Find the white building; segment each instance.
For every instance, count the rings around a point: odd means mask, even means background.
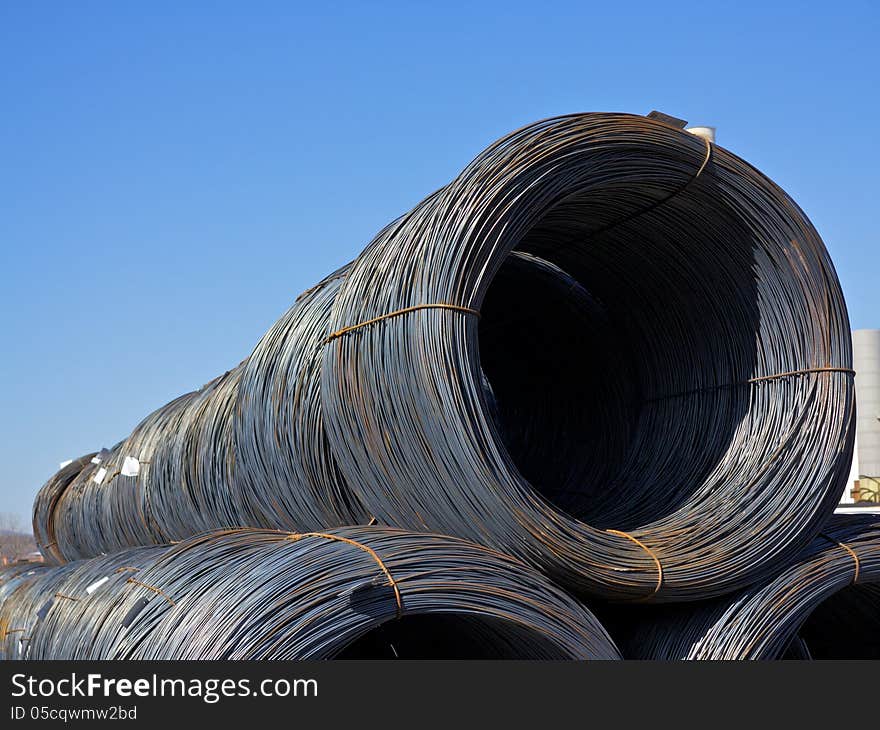
[[[880,329],[863,329],[853,331],[853,360],[856,373],[855,380],[857,419],[856,424],[856,445],[850,477],[841,503],[853,503],[857,498],[880,503]]]

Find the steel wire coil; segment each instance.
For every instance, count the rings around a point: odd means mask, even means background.
[[[37,607],[36,618],[31,624],[28,640],[20,659],[48,659],[94,655],[98,650],[90,644],[94,641],[100,641],[106,616],[95,609],[98,603],[91,598],[100,594],[105,600],[123,594],[130,585],[129,581],[160,557],[168,548],[158,546],[125,549],[113,554],[65,564],[67,569],[31,588],[34,598],[27,601],[27,611]]]
[[[209,529],[243,524],[233,503],[231,486],[234,463],[234,451],[230,424],[241,372],[239,366],[207,384],[191,398],[181,410],[172,427],[166,427],[162,440],[151,456],[150,473],[153,478],[149,485],[147,496],[151,516],[167,540],[178,540]]]
[[[156,428],[152,462],[137,481],[144,506],[126,508],[128,486],[103,490],[75,480],[59,501],[55,534],[67,558],[95,555],[105,547],[164,541],[205,527],[244,524],[291,529],[313,529],[369,519],[407,529],[454,534],[512,553],[576,592],[617,600],[678,601],[719,596],[771,575],[781,559],[805,547],[829,517],[848,473],[854,437],[851,356],[846,312],[834,270],[817,232],[789,197],[762,174],[722,148],[659,121],[625,114],[578,114],[535,123],[492,144],[452,182],[382,231],[355,261],[303,296],[240,367],[234,407],[230,388],[214,407],[214,386]],[[573,294],[555,297],[542,273],[515,270],[523,255],[552,268]],[[193,448],[189,434],[207,434],[208,448]],[[234,468],[224,467],[231,432]]]
[[[546,120],[513,133],[483,151],[453,182],[376,239],[351,265],[334,302],[329,341],[324,349],[321,391],[333,450],[347,481],[370,513],[383,524],[460,535],[518,556],[573,590],[614,599],[680,601],[721,595],[773,574],[781,558],[806,546],[830,515],[848,475],[853,443],[853,393],[849,328],[843,298],[829,257],[812,224],[780,188],[730,152],[661,122],[624,114],[584,114]],[[575,362],[582,370],[598,400],[609,391],[627,395],[606,398],[601,431],[614,448],[600,449],[577,429],[560,440],[552,426],[561,404],[578,415],[583,387],[566,373],[554,371],[541,381],[554,408],[527,401],[520,410],[518,387],[531,373],[499,380],[485,365],[490,358],[511,368],[532,356],[535,327],[554,327],[555,312],[528,298],[533,316],[505,343],[486,341],[488,309],[509,310],[513,298],[494,299],[494,278],[512,250],[528,251],[561,267],[602,304],[614,335],[594,350],[571,327],[543,356],[555,363]],[[514,414],[517,431],[533,434],[528,455],[510,450],[486,403],[480,370],[485,370],[503,414]]]
[[[102,489],[110,481],[115,480],[121,459],[122,442],[108,449],[104,449],[85,465],[60,495],[49,517],[55,537],[57,551],[66,560],[75,559],[83,555],[93,556],[122,549],[125,545],[120,536],[138,516],[137,505],[133,500],[121,499],[115,490]],[[122,505],[124,509],[113,509]]]
[[[161,496],[168,491],[166,480],[162,472],[163,461],[153,457],[178,435],[181,414],[198,395],[198,391],[184,394],[150,414],[136,427],[127,439],[101,455],[101,463],[90,462],[63,488],[50,509],[37,507],[49,501],[44,494],[52,487],[54,476],[37,494],[34,511],[35,537],[42,552],[46,554],[47,548],[41,535],[51,532],[55,537],[55,550],[60,560],[74,560],[120,550],[131,546],[167,543],[171,539],[153,513],[154,505],[162,504]],[[140,472],[135,478],[122,475],[121,470],[126,456],[138,460]],[[173,491],[179,499],[184,496],[177,481]],[[104,478],[98,482],[95,478],[102,467],[106,470]]]
[[[14,591],[0,606],[0,613],[29,616],[27,652],[11,656],[32,659],[312,659],[333,657],[615,659],[620,655],[604,629],[588,610],[521,562],[460,539],[374,527],[355,527],[320,533],[294,533],[245,529],[204,534],[169,547],[140,548],[45,570],[27,592]]]
[[[77,459],[72,460],[53,475],[39,491],[35,499],[33,509],[33,528],[35,540],[47,562],[51,564],[59,564],[67,561],[59,548],[55,533],[55,525],[54,514],[59,501],[67,489],[96,454],[93,452]]]
[[[0,574],[0,657],[7,660],[23,658],[27,655],[29,643],[36,623],[40,600],[49,593],[54,591],[54,585],[63,575],[71,570],[69,564],[53,567],[34,565],[20,567],[16,566]]]
[[[629,610],[622,618],[613,607],[606,611],[614,626],[608,625],[626,658],[650,659],[765,660],[783,658],[880,658],[880,548],[880,516],[837,515],[794,562],[780,570],[776,576],[734,594],[704,602]]]
[[[28,581],[33,576],[46,570],[48,566],[42,563],[17,563],[0,567],[0,603],[4,600],[24,581]]]

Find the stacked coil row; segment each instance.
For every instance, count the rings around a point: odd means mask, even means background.
[[[134,548],[109,556],[3,576],[0,623],[4,628],[3,652],[7,658],[50,659],[299,659],[379,657],[421,658],[425,656],[458,658],[615,659],[620,656],[604,629],[587,609],[516,560],[458,539],[379,528],[352,528],[323,533],[287,533],[246,529],[205,534],[172,546]]]
[[[736,156],[663,120],[623,114],[576,114],[531,124],[488,147],[450,183],[382,230],[356,259],[302,294],[238,367],[149,415],[119,445],[66,466],[43,487],[34,505],[35,534],[45,555],[56,563],[188,539],[205,531],[247,527],[307,533],[368,524],[453,536],[508,554],[584,600],[672,603],[721,597],[776,578],[781,567],[809,548],[833,511],[848,474],[854,439],[854,394],[848,319],[837,278],[822,241],[804,214],[778,186]]]

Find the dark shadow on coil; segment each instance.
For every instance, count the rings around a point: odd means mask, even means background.
[[[480,362],[492,391],[486,398],[506,449],[524,477],[551,502],[574,517],[585,518],[597,488],[608,483],[622,467],[639,412],[634,362],[624,343],[617,339],[605,310],[577,281],[551,263],[523,253],[510,256],[495,278],[484,303],[480,323]]]
[[[524,627],[480,615],[438,614],[421,614],[390,621],[364,635],[345,648],[335,659],[509,659],[522,657],[524,646],[533,647],[533,654],[560,659],[566,658],[552,644],[539,634]]]
[[[817,607],[801,627],[799,638],[811,659],[853,659],[857,660],[880,659],[880,584],[867,584],[848,587],[835,594]]]
[[[632,189],[597,190],[559,203],[528,233],[518,248],[556,263],[521,254],[508,257],[486,293],[480,324],[480,359],[497,403],[500,435],[512,461],[527,481],[558,509],[599,528],[631,529],[660,520],[683,506],[698,490],[711,491],[725,478],[724,461],[749,406],[749,391],[743,385],[757,368],[755,331],[759,328],[753,234],[713,202],[711,183],[694,187],[660,211],[634,218],[628,224],[591,234],[611,223],[609,211],[638,209],[660,193],[633,183]],[[712,210],[711,219],[700,217],[699,210]]]

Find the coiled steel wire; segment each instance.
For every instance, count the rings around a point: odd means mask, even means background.
[[[63,657],[78,653],[87,655],[93,650],[89,643],[101,635],[105,616],[94,610],[97,603],[90,599],[98,594],[108,600],[125,592],[142,569],[150,565],[166,551],[166,547],[154,546],[123,550],[114,554],[66,564],[65,569],[51,576],[47,575],[45,581],[31,586],[26,606],[29,611],[36,607],[36,619],[31,623],[28,644],[24,647],[25,653],[19,658],[30,659]]]
[[[806,546],[831,514],[848,474],[853,443],[853,392],[848,319],[833,267],[817,232],[793,201],[766,177],[725,149],[658,121],[624,114],[585,114],[556,118],[525,127],[487,148],[453,182],[376,239],[352,264],[335,299],[323,364],[321,389],[332,449],[349,485],[379,523],[464,536],[518,556],[573,590],[618,599],[678,601],[716,596],[772,575],[781,557]],[[556,368],[540,382],[547,398],[521,403],[517,383],[528,387],[530,370],[501,388],[487,369],[500,410],[518,421],[515,430],[530,433],[529,454],[511,450],[489,412],[481,381],[481,363],[535,361],[536,328],[555,326],[556,313],[523,291],[493,302],[494,277],[512,250],[528,251],[561,267],[603,305],[613,335],[596,348],[578,338],[578,327],[567,328],[542,355],[547,362],[573,364],[605,407],[599,428],[612,447],[603,450],[577,430],[559,439],[552,425],[565,407],[575,419],[584,406],[578,382]],[[487,307],[509,312],[518,297],[529,302],[517,335],[487,351]]]
[[[0,567],[0,601],[2,601],[23,582],[28,581],[34,576],[44,571],[48,566],[43,563],[30,563],[24,562]]]
[[[54,513],[59,501],[69,486],[79,475],[87,464],[97,455],[93,452],[77,459],[72,460],[52,476],[38,493],[35,499],[33,509],[33,529],[36,543],[40,548],[46,561],[51,564],[59,564],[67,561],[58,546],[55,531],[55,524]]]
[[[880,658],[880,535],[880,515],[837,515],[793,563],[781,569],[776,576],[734,594],[705,602],[631,610],[623,619],[619,618],[611,630],[627,658],[654,659],[716,659],[721,660],[776,659],[786,654],[793,658]]]
[[[153,512],[162,502],[162,495],[169,494],[181,504],[187,504],[187,494],[181,490],[179,480],[171,490],[163,469],[162,452],[178,437],[182,414],[199,393],[191,392],[179,397],[158,409],[143,420],[127,439],[102,454],[98,463],[90,461],[63,490],[50,509],[37,510],[37,506],[48,501],[43,495],[53,482],[52,478],[38,493],[34,511],[35,535],[41,550],[47,553],[41,535],[52,531],[56,544],[54,548],[61,559],[72,560],[120,550],[130,546],[167,543],[171,538]],[[139,474],[135,477],[122,475],[122,466],[127,456],[139,462]],[[105,470],[104,477],[98,482],[97,477],[101,469]]]
[[[299,531],[366,522],[370,519],[342,482],[324,437],[319,387],[320,350],[340,271],[303,294],[258,344],[252,356],[235,369],[158,409],[141,422],[126,440],[106,452],[101,463],[89,463],[71,478],[65,476],[69,467],[54,475],[39,492],[34,507],[34,527],[40,549],[58,561],[75,560],[138,545],[162,544],[207,530],[247,525]],[[140,471],[134,476],[121,473],[125,458],[137,459]],[[101,468],[108,469],[103,479],[96,479]]]
[[[357,527],[321,533],[291,533],[245,529],[204,534],[169,547],[142,548],[44,570],[26,591],[15,590],[0,604],[0,615],[13,614],[13,621],[27,626],[27,650],[9,657],[35,659],[293,659],[347,657],[454,657],[619,659],[614,643],[591,613],[532,569],[509,557],[459,539],[374,527]]]
[[[0,658],[7,659],[24,658],[27,654],[33,627],[37,621],[38,603],[44,595],[53,590],[54,583],[70,570],[69,565],[64,565],[52,568],[40,565],[8,566],[0,575]]]
[[[186,402],[172,428],[166,427],[162,439],[152,453],[146,490],[146,498],[152,518],[165,538],[169,540],[178,540],[209,529],[242,524],[232,501],[231,483],[233,478],[234,456],[230,423],[241,372],[238,367],[211,381]]]
[[[853,443],[853,395],[849,327],[839,284],[820,237],[792,200],[770,180],[726,150],[657,120],[625,114],[578,114],[531,124],[488,147],[454,181],[382,231],[355,261],[304,295],[222,387],[197,395],[155,431],[154,460],[136,480],[138,499],[122,498],[132,487],[105,489],[75,480],[59,501],[54,532],[63,556],[92,556],[112,545],[160,542],[205,527],[244,524],[306,530],[369,519],[413,530],[454,534],[512,553],[576,592],[626,600],[679,601],[721,595],[771,575],[782,558],[805,547],[829,517],[848,473]],[[574,295],[557,297],[542,273],[550,267]],[[517,275],[510,262],[525,255],[542,264]],[[185,434],[203,434],[220,444],[194,449]],[[123,444],[113,458],[124,458],[131,449]]]

